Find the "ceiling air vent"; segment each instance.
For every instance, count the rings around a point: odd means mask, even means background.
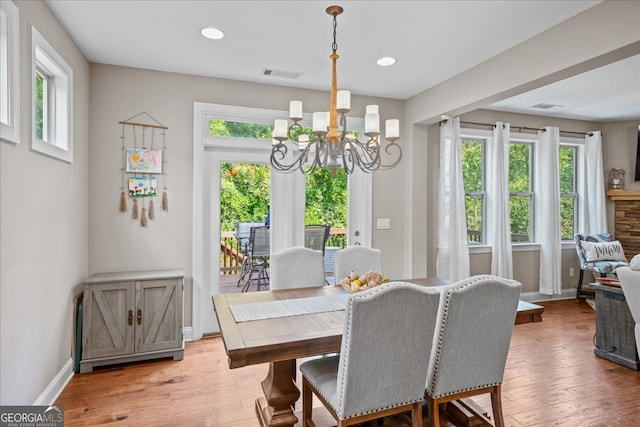
[[[529,107],[532,108],[544,110],[550,110],[558,108],[561,108],[562,106],[554,104],[544,103],[540,103]]]
[[[298,80],[303,74],[302,72],[297,72],[264,68],[262,71],[262,75],[267,76],[288,79]]]

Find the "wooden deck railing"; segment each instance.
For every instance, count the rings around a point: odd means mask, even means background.
[[[467,230],[468,241],[474,243],[481,243],[481,232],[478,230]],[[529,236],[521,234],[511,234],[511,242],[529,242]]]
[[[237,240],[234,235],[234,231],[221,231],[220,254],[220,275],[233,275],[240,274],[240,270],[242,263],[245,258],[245,254],[240,250]],[[326,246],[331,246],[343,248],[346,247],[346,234],[347,230],[344,228],[332,228]]]

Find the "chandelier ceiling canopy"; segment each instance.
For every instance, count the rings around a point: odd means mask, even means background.
[[[399,119],[390,119],[385,121],[385,139],[389,141],[383,151],[380,139],[380,117],[377,105],[366,105],[364,136],[348,133],[346,115],[350,110],[351,93],[346,90],[337,91],[337,43],[336,38],[337,18],[344,10],[339,6],[330,6],[325,11],[333,17],[333,38],[331,59],[332,63],[332,75],[329,112],[313,112],[312,135],[309,135],[300,123],[303,118],[302,102],[298,100],[290,101],[289,119],[292,123],[285,119],[277,119],[274,124],[272,149],[270,163],[275,170],[288,173],[298,170],[304,173],[320,168],[328,168],[334,171],[338,168],[343,168],[349,175],[357,168],[369,174],[380,169],[389,169],[398,165],[402,157],[402,150],[397,141],[399,137]],[[382,163],[383,152],[390,158],[390,163]]]

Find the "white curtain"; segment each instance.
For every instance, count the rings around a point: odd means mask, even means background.
[[[470,277],[469,257],[465,205],[465,195],[463,183],[460,141],[460,127],[459,118],[453,118],[446,121],[440,128],[440,163],[438,231],[436,275],[440,277],[455,281]]]
[[[536,220],[535,227],[537,239],[540,245],[540,293],[550,295],[561,293],[561,243],[560,210],[559,161],[559,127],[547,127],[539,132],[535,163],[537,166],[535,176],[535,216]]]
[[[606,208],[605,185],[602,150],[602,143],[600,131],[593,131],[585,136],[584,154],[583,159],[582,170],[579,176],[582,182],[582,188],[578,206],[578,227],[577,232],[582,233],[606,233],[608,228],[607,223]]]
[[[488,196],[488,216],[490,225],[489,230],[490,241],[492,249],[491,274],[497,276],[509,279],[513,279],[513,269],[509,201],[509,159],[510,127],[508,123],[497,122],[493,132],[493,140],[489,148],[488,165],[488,188],[496,190]]]

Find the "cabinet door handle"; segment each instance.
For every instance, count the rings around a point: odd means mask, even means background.
[[[130,310],[128,312],[128,324],[130,327],[133,323],[133,312],[134,311]]]
[[[142,321],[142,310],[140,309],[138,309],[137,314],[137,321],[138,325],[141,325]]]

